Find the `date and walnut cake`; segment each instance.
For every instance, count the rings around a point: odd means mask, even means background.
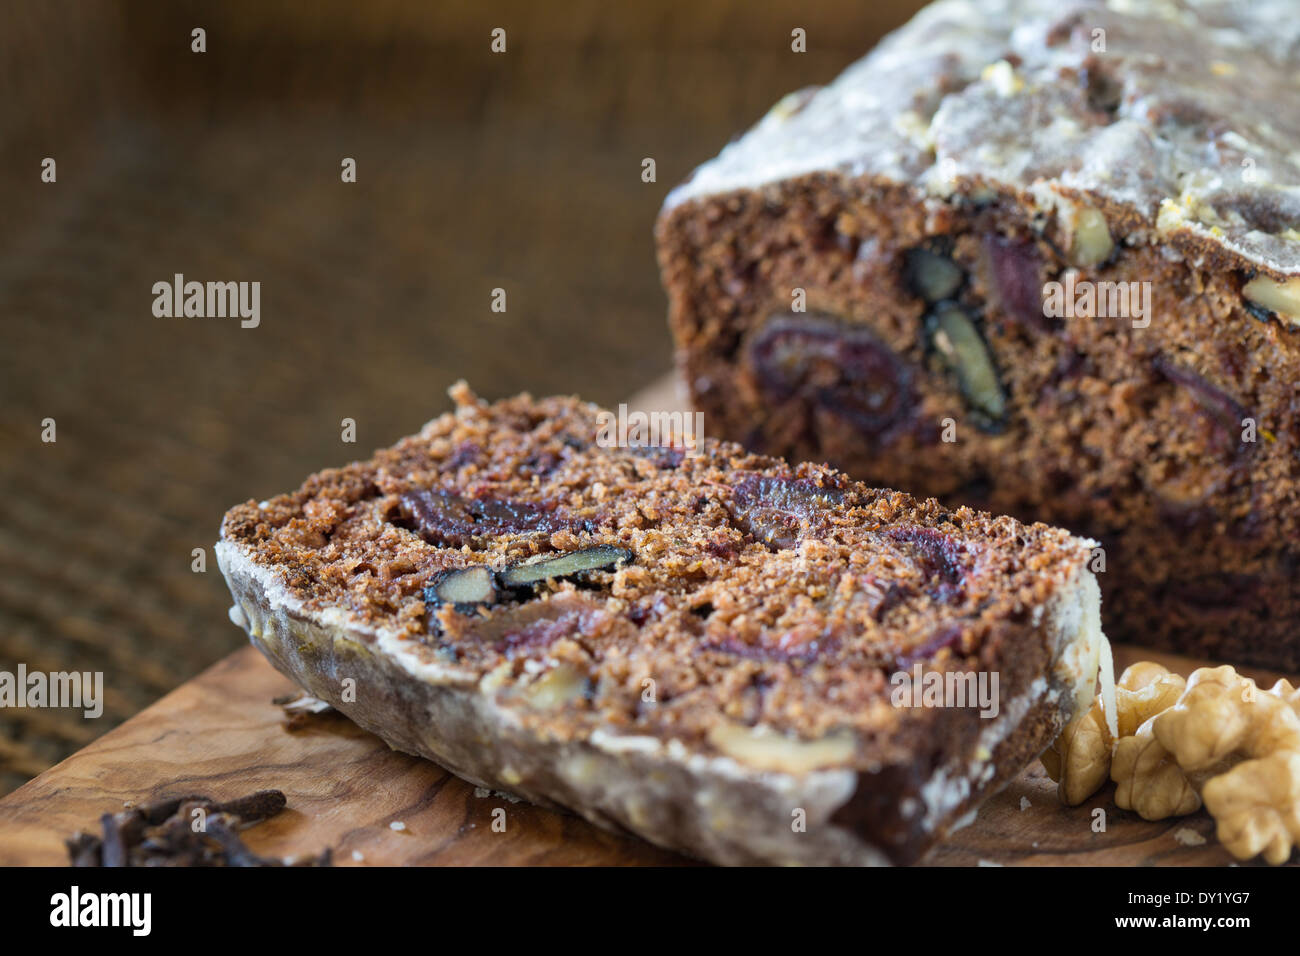
[[[216,553],[235,601],[231,615],[279,670],[398,749],[435,760],[465,778],[720,863],[877,863],[914,861],[1053,741],[1066,722],[1090,705],[1098,669],[1110,674],[1109,650],[1100,628],[1099,589],[1087,566],[1092,543],[1059,530],[866,487],[825,466],[789,464],[708,439],[690,455],[681,447],[605,447],[598,439],[598,409],[572,398],[480,402],[462,385],[453,390],[458,408],[365,462],[320,472],[293,493],[233,507],[225,517]],[[919,690],[936,676],[997,675],[995,701],[932,699]],[[898,697],[900,673],[916,681],[916,696]]]
[[[1108,629],[1112,637],[1292,670],[1300,667],[1300,103],[1300,18],[1293,2],[1190,0],[945,0],[930,6],[826,87],[793,94],[670,194],[657,226],[657,243],[680,369],[712,432],[792,460],[830,461],[859,479],[1073,529],[1103,542]]]

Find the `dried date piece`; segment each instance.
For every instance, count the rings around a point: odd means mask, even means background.
[[[728,508],[735,526],[774,551],[793,548],[805,533],[823,529],[830,513],[843,502],[844,494],[842,490],[805,479],[747,475],[735,487]]]
[[[929,662],[945,650],[950,650],[955,654],[959,652],[964,630],[962,622],[949,622],[938,627],[920,643],[896,654],[893,667],[894,671],[908,671],[918,662]]]
[[[473,653],[481,649],[510,658],[522,655],[530,655],[561,640],[580,638],[584,635],[613,634],[616,630],[626,634],[633,626],[630,621],[606,610],[603,602],[585,594],[561,592],[545,600],[533,600],[507,607],[495,612],[485,621],[476,624],[472,631],[460,634],[461,651]]]
[[[811,411],[818,409],[845,420],[871,439],[884,437],[907,418],[914,405],[911,369],[866,327],[842,322],[827,316],[810,313],[786,313],[772,316],[749,344],[749,360],[760,388],[778,405],[799,398]]]
[[[425,541],[438,547],[459,548],[473,545],[477,537],[536,532],[552,533],[569,527],[570,523],[530,503],[486,498],[466,498],[450,492],[422,489],[401,494],[399,504],[403,518]]]
[[[1242,404],[1223,390],[1207,381],[1197,373],[1176,364],[1158,355],[1152,363],[1155,370],[1168,381],[1188,392],[1213,427],[1216,441],[1224,451],[1230,451],[1243,444],[1238,440],[1245,421],[1251,415]]]
[[[635,554],[627,549],[611,545],[599,545],[575,551],[514,565],[500,573],[499,580],[503,588],[522,589],[533,588],[548,580],[579,577],[589,572],[614,570],[634,560]]]
[[[1009,318],[1032,331],[1046,332],[1051,330],[1051,326],[1043,311],[1041,267],[1041,258],[1035,244],[1031,241],[1014,239],[994,234],[985,237],[984,250],[989,269],[993,294],[1002,310]]]
[[[763,634],[753,643],[747,643],[735,637],[726,637],[716,642],[699,645],[701,651],[720,653],[748,660],[775,662],[798,665],[814,663],[822,654],[832,653],[840,647],[840,639],[832,634],[809,635],[793,633],[775,635]]]
[[[930,582],[929,593],[931,598],[941,603],[955,602],[963,598],[967,568],[965,550],[957,540],[933,528],[911,525],[889,529],[884,536],[896,544],[904,546],[918,569]]]

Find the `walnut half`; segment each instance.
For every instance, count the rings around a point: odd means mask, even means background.
[[[1229,666],[1196,669],[1187,680],[1156,663],[1142,661],[1127,668],[1116,683],[1114,733],[1108,728],[1101,694],[1090,709],[1067,727],[1041,759],[1066,805],[1078,805],[1098,789],[1108,776],[1116,783],[1115,804],[1152,821],[1188,814],[1204,806],[1216,821],[1218,839],[1234,857],[1245,860],[1261,854],[1270,864],[1284,863],[1300,840],[1300,691],[1284,679],[1265,691]]]
[[[1151,716],[1172,705],[1181,694],[1185,683],[1182,677],[1153,662],[1139,662],[1126,669],[1115,684],[1117,736],[1112,736],[1105,719],[1103,697],[1098,695],[1091,709],[1068,726],[1041,759],[1051,778],[1058,782],[1058,795],[1062,802],[1071,806],[1080,804],[1100,788],[1110,776],[1115,742],[1133,736],[1139,726]]]
[[[1280,681],[1266,692],[1228,666],[1194,670],[1177,702],[1146,720],[1132,737],[1121,739],[1115,747],[1111,775],[1117,784],[1116,803],[1152,820],[1192,812],[1203,803],[1216,821],[1219,840],[1239,860],[1262,854],[1269,863],[1283,863],[1300,840],[1300,696],[1288,682]]]
[[[1269,863],[1283,863],[1300,839],[1300,701],[1288,682],[1281,681],[1268,691],[1260,691],[1253,681],[1226,667],[1194,671],[1182,700],[1158,720],[1155,731],[1183,767],[1194,773],[1212,768],[1219,772],[1203,783],[1202,794],[1206,808],[1216,820],[1219,841],[1236,857],[1243,860],[1262,853]]]
[[[1300,325],[1300,277],[1293,277],[1284,281],[1278,281],[1264,275],[1257,275],[1243,287],[1243,295],[1247,300],[1276,314],[1283,319],[1293,324]]]

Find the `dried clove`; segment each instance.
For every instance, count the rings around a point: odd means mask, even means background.
[[[160,866],[323,866],[331,864],[330,850],[298,861],[259,857],[242,844],[237,832],[283,811],[287,802],[281,790],[264,790],[221,803],[202,796],[171,797],[101,817],[102,838],[80,831],[65,842],[72,865],[81,867]],[[203,812],[204,825],[196,830],[193,824],[198,810]]]
[[[207,799],[198,795],[186,795],[181,797],[165,798],[143,806],[139,808],[147,824],[151,826],[158,826],[177,813],[181,806],[186,803],[203,802]]]
[[[79,830],[73,837],[64,841],[69,853],[71,865],[75,867],[97,867],[102,865],[102,842],[99,837]]]
[[[101,818],[101,827],[103,832],[102,855],[102,865],[106,867],[120,867],[128,865],[130,847],[141,839],[144,826],[144,815],[137,809],[130,809],[118,814],[104,814]]]

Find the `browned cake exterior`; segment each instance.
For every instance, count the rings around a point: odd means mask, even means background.
[[[791,96],[669,197],[658,227],[659,252],[681,371],[712,433],[794,460],[829,461],[859,478],[1089,534],[1104,543],[1107,631],[1118,639],[1289,669],[1300,666],[1300,110],[1300,22],[1291,3],[1140,0],[1111,4],[1049,0],[947,0],[933,5],[826,88]],[[1077,314],[1053,307],[1069,298]]]
[[[710,440],[697,456],[672,447],[608,448],[596,442],[598,409],[573,399],[478,401],[463,387],[454,391],[459,408],[368,461],[318,473],[294,493],[230,509],[216,551],[236,602],[231,614],[280,670],[399,749],[435,759],[460,775],[717,862],[875,863],[913,861],[1044,748],[1091,694],[1103,648],[1096,581],[1086,567],[1092,544],[1060,531],[865,487],[826,467],[788,464]],[[974,706],[899,706],[893,681],[899,672],[997,674],[995,714]],[[590,570],[540,573],[559,558],[586,560]]]

